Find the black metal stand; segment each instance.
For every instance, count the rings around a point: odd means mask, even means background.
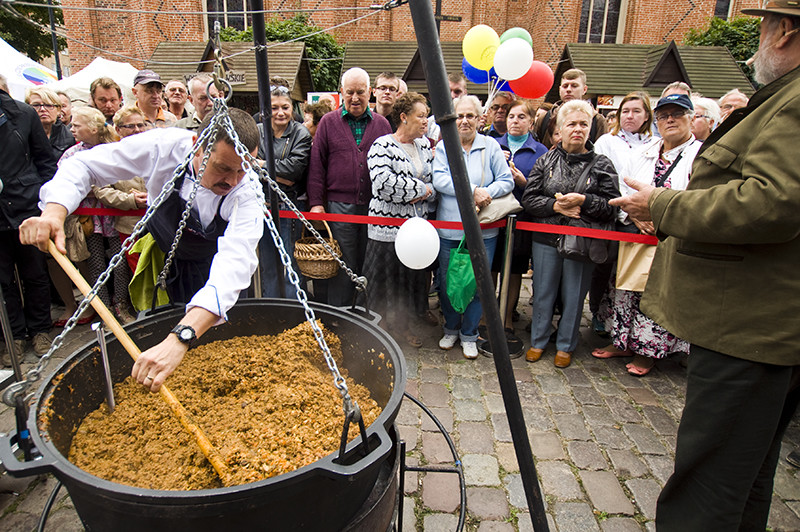
[[[6,344],[6,348],[10,356],[12,364],[12,374],[0,382],[0,390],[14,382],[22,380],[22,372],[19,358],[22,354],[17,352],[13,334],[10,324],[4,294],[0,286],[0,327],[2,330],[4,339]]]
[[[503,269],[500,275],[500,294],[499,305],[501,318],[505,317],[508,303],[508,290],[510,279],[511,262],[513,253],[514,233],[516,219],[516,215],[512,214],[507,217],[507,224],[505,231]],[[510,358],[519,358],[523,352],[524,342],[508,330],[513,327],[511,323],[504,322],[504,330],[507,348]],[[493,353],[491,346],[491,342],[487,339],[479,339],[477,344],[479,352],[485,356],[492,357]]]
[[[252,18],[253,40],[256,47],[255,55],[258,85],[258,94],[263,132],[262,141],[264,145],[267,171],[271,179],[275,179],[275,163],[273,145],[273,132],[271,122],[271,97],[265,27],[263,9],[263,0],[250,0],[251,11],[256,13]],[[280,219],[279,206],[277,194],[273,193],[269,187],[264,185],[265,194],[269,194],[270,210],[275,226],[280,228]],[[283,266],[279,255],[277,252],[274,258],[277,272],[283,272]],[[286,298],[285,284],[282,280],[279,284],[279,297]],[[257,293],[256,298],[262,297],[261,293]]]
[[[430,0],[410,0],[411,13],[433,110],[437,122],[441,127],[443,141],[450,167],[462,221],[478,287],[478,295],[483,302],[495,301],[495,293],[481,231],[474,208],[474,202],[456,126],[456,118],[448,88],[448,81]],[[527,500],[534,530],[538,532],[549,531],[546,515],[518,393],[498,308],[493,304],[486,304],[484,311],[496,369]]]
[[[404,396],[413,402],[432,420],[446,440],[454,461],[454,466],[407,466],[405,461],[406,453],[405,441],[400,440],[402,462],[400,470],[399,499],[398,516],[396,530],[402,532],[403,528],[404,484],[406,471],[421,472],[454,473],[459,476],[460,498],[460,504],[459,519],[456,531],[460,532],[464,527],[466,515],[466,487],[462,464],[458,456],[454,443],[438,418],[420,401],[405,391]]]

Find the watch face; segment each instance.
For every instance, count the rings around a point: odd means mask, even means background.
[[[180,336],[182,340],[188,341],[192,339],[193,335],[191,329],[184,329],[180,332]]]

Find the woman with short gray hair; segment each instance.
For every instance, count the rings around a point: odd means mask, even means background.
[[[509,166],[499,144],[492,138],[477,133],[478,120],[482,113],[480,101],[472,94],[453,100],[461,149],[469,180],[473,188],[473,201],[476,209],[485,208],[494,199],[512,192],[514,183]],[[478,355],[477,346],[478,326],[482,313],[481,303],[476,294],[461,314],[454,309],[447,294],[447,273],[450,257],[450,250],[457,247],[464,235],[463,230],[439,229],[440,243],[439,262],[440,298],[442,311],[445,319],[444,334],[439,343],[440,349],[449,350],[460,340],[464,358],[475,359]],[[433,171],[433,186],[440,195],[437,213],[437,221],[461,221],[458,203],[456,199],[453,178],[444,145],[439,144],[435,152]],[[499,228],[483,229],[483,241],[488,257],[494,256]]]

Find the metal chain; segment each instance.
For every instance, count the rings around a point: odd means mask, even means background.
[[[67,334],[75,327],[80,316],[87,308],[100,289],[108,280],[112,272],[123,259],[157,209],[174,189],[175,181],[185,173],[201,143],[210,137],[211,132],[206,130],[199,137],[182,163],[176,167],[171,178],[165,184],[160,192],[148,207],[144,215],[135,225],[130,236],[122,243],[120,251],[112,257],[106,270],[100,275],[90,291],[81,302],[76,310],[66,323],[61,333],[56,336],[47,352],[39,360],[37,364],[26,372],[25,379],[9,385],[4,392],[2,399],[7,406],[14,406],[16,397],[27,392],[31,385],[39,381],[53,354],[62,345]],[[33,397],[33,393],[24,396],[24,402],[28,401]]]
[[[260,198],[263,212],[272,238],[279,253],[281,261],[296,292],[296,297],[303,307],[306,319],[311,327],[315,338],[323,353],[326,363],[334,378],[334,385],[339,391],[343,398],[343,408],[346,414],[352,411],[359,411],[358,407],[351,397],[346,382],[339,369],[321,330],[313,310],[309,305],[307,295],[301,286],[299,278],[292,266],[290,257],[284,246],[277,227],[264,199],[263,192],[260,182],[255,176],[254,168],[260,168],[245,146],[241,142],[226,112],[221,121],[228,136],[234,143],[235,150],[242,160],[242,166],[251,187]],[[291,206],[289,199],[284,194],[283,199]],[[264,175],[271,180],[264,172],[258,172]]]
[[[175,238],[174,238],[169,251],[165,259],[165,263],[157,279],[155,286],[156,291],[159,287],[166,292],[166,279],[175,256],[177,249],[188,219],[190,215],[199,186],[200,181],[204,173],[211,151],[211,149],[205,149],[199,171],[194,180],[193,185],[177,228]],[[216,129],[214,126],[214,121],[212,118],[211,126],[206,130],[211,130],[206,146],[213,146],[216,139]],[[217,110],[215,101],[215,113]]]
[[[367,280],[365,276],[357,276],[353,271],[343,260],[339,254],[335,252],[328,242],[316,229],[313,225],[294,204],[285,193],[280,188],[278,183],[269,177],[265,169],[258,166],[256,159],[249,154],[246,154],[248,161],[259,175],[260,179],[268,184],[272,191],[277,193],[282,202],[294,213],[304,226],[337,262],[356,286],[359,291],[363,292],[366,290]]]

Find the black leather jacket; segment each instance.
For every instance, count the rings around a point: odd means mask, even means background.
[[[39,214],[38,203],[39,190],[42,184],[51,179],[56,170],[56,158],[36,112],[33,108],[22,102],[16,101],[5,91],[0,90],[0,149],[0,179],[3,183],[3,188],[0,194],[0,230],[16,230],[25,219]]]
[[[305,194],[312,139],[306,127],[295,121],[291,121],[281,138],[273,138],[273,147],[275,162],[275,173],[277,177],[292,183],[292,185],[280,183],[281,189],[289,194],[290,198],[296,198]],[[267,159],[264,146],[261,141],[258,152],[259,159]],[[260,135],[263,139],[263,133],[262,123],[258,124]]]
[[[588,141],[589,152],[581,154],[568,154],[559,144],[538,159],[531,170],[521,202],[527,213],[531,215],[533,222],[561,225],[569,225],[570,218],[554,211],[556,193],[564,194],[575,191],[579,179],[586,165],[594,161],[594,165],[588,175],[588,185],[584,188],[585,201],[581,208],[581,219],[588,222],[609,222],[615,220],[616,208],[608,204],[608,200],[620,196],[617,173],[609,157],[594,153],[592,144]],[[542,233],[534,233],[534,240],[552,245],[555,241],[555,235]]]
[[[70,128],[57,119],[57,121],[53,124],[49,140],[56,159],[58,161],[66,150],[76,144],[75,139],[70,130]]]

